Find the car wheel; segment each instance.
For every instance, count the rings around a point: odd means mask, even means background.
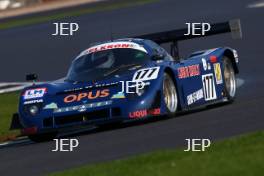
[[[50,141],[54,139],[57,135],[58,134],[54,132],[54,133],[37,134],[33,135],[29,135],[28,137],[31,141],[36,142],[41,142]]]
[[[229,101],[233,101],[235,97],[236,93],[236,80],[235,73],[233,65],[231,61],[228,57],[224,57],[223,60],[223,67],[224,75],[225,89],[225,93],[226,97]]]
[[[178,99],[177,90],[174,82],[170,75],[168,73],[164,73],[163,82],[163,92],[164,102],[169,115],[172,115],[176,113],[178,106]]]

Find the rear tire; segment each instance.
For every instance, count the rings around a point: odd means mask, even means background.
[[[57,133],[53,132],[55,133],[47,133],[41,134],[29,135],[28,137],[31,141],[36,142],[41,142],[50,141],[54,139],[57,135]]]
[[[178,108],[178,96],[176,87],[174,82],[172,78],[168,73],[164,73],[163,80],[163,92],[164,102],[169,116],[171,116],[175,114]]]
[[[230,58],[224,56],[223,59],[223,70],[224,74],[223,77],[224,77],[225,95],[228,100],[228,101],[232,102],[235,98],[236,92],[236,80],[234,68],[232,62]]]

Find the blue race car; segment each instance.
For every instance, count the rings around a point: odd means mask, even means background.
[[[23,134],[28,136],[31,140],[36,141],[51,140],[61,131],[69,129],[73,129],[81,127],[85,125],[93,125],[97,126],[117,122],[122,122],[164,115],[173,116],[180,111],[185,111],[197,107],[201,107],[222,102],[233,101],[236,94],[236,79],[235,77],[238,72],[238,59],[237,52],[233,49],[226,47],[217,48],[196,52],[192,54],[186,59],[180,59],[178,55],[177,41],[193,38],[198,36],[184,36],[184,30],[177,30],[145,35],[132,38],[113,40],[93,45],[79,54],[73,61],[67,75],[64,80],[51,82],[42,84],[34,84],[30,87],[26,87],[21,93],[18,111],[13,117],[11,128],[21,128]],[[207,35],[211,35],[228,32],[232,32],[233,34],[240,33],[239,21],[232,22],[220,23],[212,25],[211,31]],[[170,54],[158,44],[172,42]],[[36,79],[35,75],[28,75],[28,80],[32,80]]]

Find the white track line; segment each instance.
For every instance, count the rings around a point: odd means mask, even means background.
[[[21,144],[26,142],[30,142],[28,138],[26,137],[21,137],[13,141],[9,141],[2,143],[0,143],[0,149],[2,147],[9,146],[17,144]]]
[[[18,86],[10,88],[0,90],[0,94],[5,93],[18,91],[23,89],[27,86]]]
[[[264,7],[264,1],[259,1],[248,5],[247,8],[259,8]]]

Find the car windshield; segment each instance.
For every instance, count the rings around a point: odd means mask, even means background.
[[[81,56],[73,61],[68,73],[66,80],[71,81],[75,81],[84,82],[97,80],[107,76],[109,76],[115,73],[119,74],[127,71],[129,67],[138,65],[142,65],[151,59],[146,52],[139,50],[127,48],[116,48],[118,49],[113,49],[95,52]]]

